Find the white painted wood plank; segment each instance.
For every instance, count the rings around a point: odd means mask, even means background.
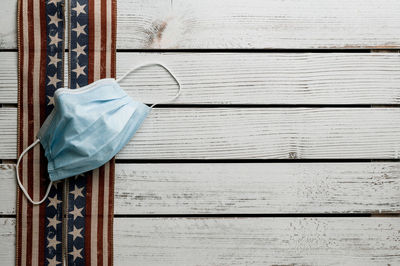
[[[334,265],[351,265],[398,264],[400,260],[399,250],[400,246],[400,219],[342,218],[252,218],[244,219],[116,219],[115,226],[117,235],[115,253],[119,265],[271,265],[323,265],[327,263]]]
[[[114,265],[172,265],[176,266],[183,265],[324,265],[398,265],[400,261],[400,218],[226,218],[222,219],[214,218],[203,219],[195,218],[186,219],[180,218],[116,218],[114,225]],[[11,218],[0,218],[0,243],[2,248],[0,252],[0,259],[4,265],[13,265],[15,256],[15,220]]]
[[[16,214],[16,193],[17,185],[15,173],[15,164],[0,164],[0,178],[1,182],[0,189],[0,214]]]
[[[332,159],[360,158],[369,159],[388,159],[399,158],[400,144],[400,108],[394,108],[159,108],[155,108],[145,121],[142,127],[117,156],[120,159],[298,159],[317,159],[321,158]],[[16,108],[0,108],[0,159],[16,159]]]
[[[17,64],[18,57],[17,56],[17,52],[0,52],[0,62],[2,62],[0,65],[0,104],[16,104],[18,100],[17,98],[18,91],[17,93],[18,88],[17,71],[18,71]]]
[[[177,0],[153,1],[128,0],[119,2],[118,11],[118,48],[125,48],[299,48],[339,48],[380,47],[398,47],[400,43],[400,19],[397,15],[400,11],[400,3],[395,0],[376,1],[354,0],[350,1],[342,0],[327,0],[323,1],[315,0],[272,0],[268,1],[260,0],[253,0],[247,1],[233,0],[216,1],[212,0],[198,1]]]
[[[117,76],[120,76],[130,68],[141,63],[151,61],[158,61],[162,62],[171,68],[182,83],[183,93],[174,103],[187,104],[400,104],[400,55],[376,53],[371,54],[325,53],[255,53],[117,53]],[[140,70],[124,79],[121,84],[128,94],[135,99],[149,103],[158,102],[170,97],[175,93],[177,86],[164,70],[158,67],[149,67]],[[17,52],[0,53],[0,86],[0,103],[17,103],[17,78],[16,74]]]
[[[290,0],[252,0],[248,1],[238,0],[205,0],[201,1],[191,0],[123,0],[118,2],[117,13],[118,11],[117,48],[122,49],[163,48],[317,48],[396,48],[400,47],[400,2],[396,0]],[[0,49],[16,49],[16,5],[14,0],[3,0],[0,20]]]
[[[0,10],[0,25],[2,25],[0,28],[0,49],[17,49],[17,1],[13,0],[4,0],[0,2],[2,7]]]
[[[253,164],[233,163],[225,164],[117,164],[116,171],[117,178],[115,192],[116,214],[181,214],[262,213],[330,213],[367,212],[371,213],[382,212],[400,212],[400,163],[294,163],[257,163]]]
[[[347,213],[351,212],[376,213],[400,213],[400,163],[249,163],[153,164],[144,164],[116,164],[115,201],[115,214],[125,215],[132,214],[248,214],[259,213],[263,214],[286,213]],[[0,214],[15,214],[16,183],[14,165],[2,164],[0,168]]]
[[[4,265],[15,265],[15,248],[16,238],[15,233],[16,219],[14,218],[0,218],[0,246],[1,244],[0,253],[0,260],[3,266]]]

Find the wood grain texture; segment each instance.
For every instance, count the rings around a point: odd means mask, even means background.
[[[243,1],[239,0],[231,0],[217,1],[212,0],[198,1],[194,0],[154,1],[127,0],[120,1],[118,17],[119,26],[118,37],[119,48],[273,48],[348,48],[371,47],[398,47],[400,43],[400,19],[397,15],[400,11],[400,4],[397,0],[376,1],[354,0],[350,1],[340,0],[327,0],[323,1],[315,0],[272,0],[268,1],[260,0]]]
[[[14,218],[0,218],[0,241],[1,245],[0,252],[0,260],[2,265],[15,265],[15,243],[16,243],[15,239],[16,239],[15,235],[16,219]]]
[[[138,214],[226,214],[327,213],[400,213],[400,163],[244,163],[158,164],[145,163],[141,164],[116,164],[115,200],[115,214],[123,215]],[[15,166],[3,164],[0,168],[0,214],[15,214]]]
[[[173,48],[177,49],[194,48],[375,48],[400,48],[400,2],[396,0],[300,0],[252,0],[248,1],[238,0],[205,0],[201,1],[189,0],[125,0],[118,2],[118,11],[117,48],[124,49],[162,48],[166,49]],[[16,25],[15,21],[16,5],[14,0],[3,0],[2,3],[0,37],[0,49],[16,49]]]
[[[192,218],[188,219],[176,218],[115,218],[114,233],[115,252],[114,261],[115,265],[172,265],[176,266],[203,265],[343,265],[398,265],[400,261],[400,256],[398,252],[400,248],[400,219],[396,218],[228,218],[222,219],[210,218],[206,219]],[[0,252],[0,259],[4,265],[14,265],[15,225],[14,218],[0,218],[0,243],[2,248]]]
[[[2,25],[0,28],[0,49],[17,49],[17,1],[11,0],[1,0],[0,19],[0,25]]]
[[[399,158],[400,144],[398,140],[400,136],[400,108],[394,108],[159,108],[155,108],[148,117],[141,128],[116,157],[120,159],[300,159],[344,159],[348,158],[375,159],[394,159]],[[0,159],[16,159],[16,108],[0,108]]]
[[[144,214],[244,214],[359,213],[400,213],[400,170],[398,162],[350,163],[205,163],[149,163],[117,164],[116,169],[116,184],[115,213],[121,215]],[[400,49],[400,2],[396,0],[267,0],[221,0],[184,0],[120,0],[118,4],[118,49],[184,49],[235,48],[322,49],[337,48]],[[396,265],[400,264],[400,217],[358,218],[351,217],[309,218],[255,218],[115,218],[115,265]],[[117,156],[121,159],[220,159],[399,159],[400,108],[179,108],[155,109],[135,137]],[[400,104],[400,54],[216,53],[133,53],[124,51],[117,55],[118,76],[137,63],[158,60],[170,66],[182,82],[184,93],[174,104],[270,104],[295,105]],[[139,71],[123,82],[122,86],[134,99],[150,103],[163,100],[175,93],[176,85],[160,68],[150,67]],[[16,52],[0,52],[0,104],[16,104]],[[0,159],[16,159],[16,108],[0,108]],[[0,215],[15,215],[15,170],[11,164],[0,166]],[[16,49],[15,0],[4,0],[0,13],[0,49]],[[0,217],[0,262],[5,265],[13,265],[15,256],[15,218]]]
[[[116,168],[116,214],[123,214],[221,214],[244,213],[248,214],[265,213],[333,213],[364,212],[374,213],[383,212],[395,212],[400,213],[400,163],[276,163],[272,164],[268,163],[219,163],[217,164],[118,164]]]
[[[156,61],[162,62],[171,68],[182,84],[183,93],[173,104],[282,104],[400,104],[400,55],[376,53],[370,54],[328,53],[265,53],[127,53],[117,53],[117,76],[121,76],[130,68],[143,62]],[[161,67],[148,67],[139,70],[122,81],[121,85],[131,97],[137,100],[152,103],[162,101],[173,96],[176,91],[177,85]],[[9,103],[13,104],[17,102],[17,79],[16,72],[17,52],[12,52],[0,53],[0,103]]]

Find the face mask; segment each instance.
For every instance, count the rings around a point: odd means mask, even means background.
[[[29,201],[34,204],[40,204],[47,198],[53,181],[64,179],[68,177],[75,176],[100,167],[114,157],[131,139],[151,110],[158,102],[149,107],[143,103],[135,101],[125,93],[118,83],[130,73],[144,66],[158,65],[164,68],[177,82],[179,89],[176,95],[165,103],[173,101],[180,95],[181,87],[180,83],[168,68],[158,63],[150,63],[133,68],[117,80],[111,78],[99,80],[88,85],[74,90],[63,88],[56,90],[54,97],[55,107],[43,124],[38,133],[36,141],[24,150],[19,157],[16,167],[16,175],[19,186]],[[40,141],[48,161],[48,173],[51,181],[42,200],[34,202],[20,181],[18,170],[21,159],[26,153]]]

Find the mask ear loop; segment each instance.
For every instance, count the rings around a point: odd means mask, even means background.
[[[162,64],[157,62],[152,62],[148,63],[142,64],[132,68],[125,73],[124,75],[117,79],[115,80],[118,82],[119,82],[126,77],[126,76],[135,71],[146,66],[159,66],[165,69],[175,81],[177,83],[178,87],[178,92],[172,98],[168,100],[155,103],[150,106],[150,108],[152,108],[157,105],[160,104],[169,103],[173,101],[180,96],[181,92],[181,84],[179,81],[170,69]]]
[[[46,191],[45,195],[43,199],[39,201],[33,201],[32,199],[25,188],[22,184],[20,180],[19,173],[19,165],[22,158],[26,153],[38,143],[40,142],[40,139],[36,139],[33,143],[24,150],[19,157],[16,166],[16,175],[18,184],[20,188],[25,195],[26,197],[32,204],[37,205],[42,203],[46,200],[48,196],[53,182],[51,180]]]

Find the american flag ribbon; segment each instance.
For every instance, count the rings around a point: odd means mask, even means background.
[[[18,134],[18,155],[35,140],[36,134],[47,116],[52,111],[54,104],[53,96],[56,89],[64,86],[64,47],[69,47],[69,84],[71,88],[78,88],[103,77],[115,77],[116,9],[116,0],[71,0],[66,10],[64,0],[18,0]],[[43,204],[34,206],[28,202],[21,191],[17,187],[16,265],[113,265],[113,238],[114,158],[102,167],[81,175],[54,184],[47,199]],[[21,166],[18,170],[24,184],[34,201],[44,196],[49,180],[47,172],[47,162],[42,147],[38,145],[23,158]],[[65,10],[69,11],[69,44],[64,44]]]

